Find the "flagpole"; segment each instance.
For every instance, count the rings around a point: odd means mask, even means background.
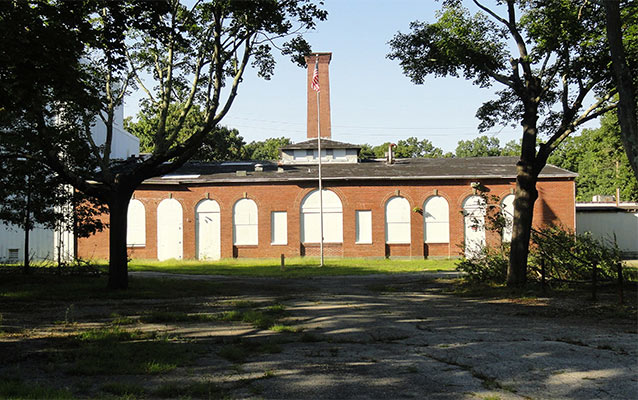
[[[324,240],[323,217],[323,207],[322,184],[322,172],[321,149],[320,120],[320,93],[321,92],[317,91],[317,116],[318,158],[318,171],[319,191],[320,213],[320,266],[324,266]]]
[[[317,97],[317,137],[318,159],[318,176],[320,219],[320,266],[324,267],[324,240],[323,217],[323,205],[322,182],[321,140],[320,125],[320,96],[319,73],[318,68],[319,54],[316,54],[315,65],[311,85],[312,89],[316,91]]]

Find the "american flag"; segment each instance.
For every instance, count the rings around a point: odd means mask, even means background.
[[[318,58],[315,63],[315,66],[312,79],[312,83],[311,85],[314,91],[318,92],[320,91],[319,81],[318,60]]]

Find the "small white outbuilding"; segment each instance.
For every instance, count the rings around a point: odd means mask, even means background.
[[[615,240],[624,258],[638,258],[638,203],[628,203],[622,202],[617,205],[616,203],[576,203],[576,231],[580,234],[590,232],[594,237],[611,243]]]

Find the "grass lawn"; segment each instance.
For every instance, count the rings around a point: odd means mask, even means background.
[[[141,260],[132,260],[129,264],[129,271],[152,271],[185,274],[224,275],[269,277],[295,277],[382,274],[447,271],[455,271],[457,259],[425,260],[403,260],[340,258],[326,259],[323,267],[318,267],[319,261],[315,258],[298,258],[285,259],[285,269],[281,270],[280,259],[225,259],[218,261],[211,261],[189,260],[183,261],[169,260],[165,261]]]

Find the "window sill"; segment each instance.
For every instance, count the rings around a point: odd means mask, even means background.
[[[147,246],[144,244],[127,244],[127,248],[143,248]]]

